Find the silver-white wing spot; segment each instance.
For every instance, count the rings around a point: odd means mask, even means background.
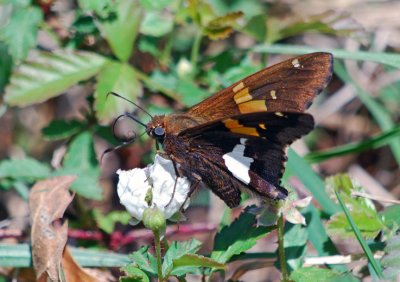
[[[297,68],[301,67],[300,63],[298,59],[294,59],[292,62],[292,65],[296,68]]]
[[[239,180],[246,184],[250,184],[250,177],[249,172],[251,163],[254,162],[252,158],[244,156],[245,144],[247,140],[246,138],[241,138],[240,143],[233,148],[232,152],[224,154],[223,157],[226,166],[231,173]]]

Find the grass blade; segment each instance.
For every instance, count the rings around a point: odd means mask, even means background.
[[[371,276],[376,275],[378,278],[383,279],[383,276],[381,268],[377,261],[375,259],[371,250],[367,244],[362,237],[360,231],[353,220],[351,216],[349,211],[345,205],[337,189],[339,187],[335,187],[334,191],[339,202],[340,206],[341,206],[352,229],[366,256],[371,266],[371,269],[376,273],[371,273]]]
[[[335,49],[314,47],[306,46],[282,44],[276,44],[270,45],[264,44],[262,45],[258,45],[252,48],[252,52],[266,53],[293,54],[301,54],[315,52],[319,52],[323,51],[332,53],[335,58],[346,59],[358,60],[363,61],[369,61],[383,64],[395,67],[396,68],[400,68],[400,54],[392,53],[373,52],[365,51],[356,51],[352,52],[341,49]]]
[[[400,126],[397,126],[389,130],[378,135],[361,142],[356,143],[352,143],[336,147],[325,151],[309,153],[305,158],[308,162],[315,163],[324,161],[328,159],[348,154],[360,152],[370,149],[375,149],[389,144],[396,138],[400,138]]]

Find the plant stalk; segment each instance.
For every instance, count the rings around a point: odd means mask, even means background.
[[[197,70],[197,64],[199,55],[200,47],[203,35],[203,31],[201,28],[196,35],[196,36],[193,43],[191,53],[191,64],[193,68],[193,69]]]
[[[278,252],[280,265],[282,276],[282,281],[289,281],[288,272],[286,262],[284,246],[284,224],[283,215],[281,214],[278,220]]]
[[[164,281],[162,274],[162,268],[161,249],[161,244],[160,235],[158,231],[153,231],[154,235],[155,248],[157,263],[158,281],[160,282]]]

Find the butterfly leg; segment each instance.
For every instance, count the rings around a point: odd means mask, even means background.
[[[197,189],[202,181],[202,178],[198,175],[194,173],[192,173],[192,176],[194,180],[194,183],[192,183],[188,194],[187,195],[185,200],[181,206],[179,210],[181,211],[179,212],[183,212],[183,209],[186,204],[186,203],[191,196],[194,191],[197,190]]]
[[[181,177],[175,161],[172,159],[171,158],[175,172],[176,178],[175,176],[175,181],[172,195],[170,199],[170,200],[165,207],[167,207],[171,204],[173,199],[175,195],[176,188],[177,182],[179,177]],[[185,201],[186,203],[186,200]]]

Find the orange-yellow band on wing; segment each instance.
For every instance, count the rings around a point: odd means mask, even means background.
[[[252,100],[238,105],[240,113],[245,114],[243,113],[247,113],[262,112],[267,111],[267,108],[265,100]]]

